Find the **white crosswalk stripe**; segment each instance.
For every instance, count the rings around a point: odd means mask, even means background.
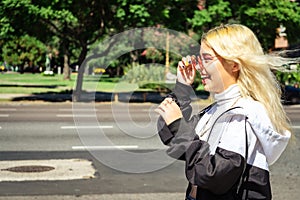
[[[61,129],[109,129],[113,128],[113,126],[61,126]]]

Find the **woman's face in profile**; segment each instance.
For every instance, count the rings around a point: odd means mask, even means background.
[[[231,69],[231,65],[227,64],[222,57],[218,55],[208,46],[204,43],[201,44],[200,55],[201,62],[200,67],[200,71],[199,69],[201,76],[203,86],[204,84],[204,89],[207,91],[215,93],[220,93],[236,82]]]

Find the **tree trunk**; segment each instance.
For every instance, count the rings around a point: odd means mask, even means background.
[[[79,69],[78,70],[76,86],[75,91],[73,93],[73,101],[76,102],[80,101],[82,90],[83,80],[85,68],[85,66],[87,62],[84,62],[87,54],[87,47],[85,46],[83,47],[78,60]]]
[[[98,59],[101,57],[106,57],[111,48],[116,44],[118,40],[116,40],[112,38],[112,39],[108,41],[108,48],[103,51],[97,52],[95,51],[93,54],[86,58],[88,49],[87,46],[82,46],[82,50],[80,54],[78,62],[79,68],[77,78],[76,87],[74,92],[73,93],[73,101],[75,102],[80,101],[81,97],[83,81],[84,74],[85,68],[87,64],[90,60],[97,59]]]
[[[70,75],[69,59],[69,58],[66,52],[64,54],[64,60],[63,75],[63,79],[66,80],[71,80]]]
[[[80,101],[82,89],[83,82],[84,68],[84,66],[83,68],[80,64],[79,67],[77,77],[77,79],[75,91],[73,91],[73,101],[76,102]]]

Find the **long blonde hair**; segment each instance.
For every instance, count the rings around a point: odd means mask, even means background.
[[[237,63],[239,66],[239,76],[237,81],[241,89],[241,93],[243,97],[249,96],[263,104],[274,127],[279,133],[284,134],[285,130],[291,131],[290,123],[281,102],[281,86],[277,81],[272,71],[274,69],[280,69],[282,65],[288,63],[288,59],[277,56],[265,54],[256,36],[250,29],[245,26],[237,24],[229,24],[227,25],[222,25],[212,29],[202,36],[201,42],[204,42],[213,49],[216,53],[227,61]]]

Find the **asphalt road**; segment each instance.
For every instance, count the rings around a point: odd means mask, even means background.
[[[69,159],[80,159],[90,161],[95,172],[94,177],[85,177],[81,179],[53,180],[55,174],[50,174],[47,181],[47,175],[43,180],[0,181],[0,199],[116,199],[183,199],[186,185],[184,174],[184,162],[171,160],[164,155],[164,148],[156,134],[156,124],[157,116],[153,111],[157,105],[148,103],[137,104],[115,103],[82,103],[78,104],[66,103],[29,103],[19,102],[17,103],[0,103],[0,163],[17,163],[17,161],[36,161],[57,159],[63,161]],[[278,162],[271,167],[271,176],[274,199],[297,199],[300,194],[298,187],[300,183],[299,169],[300,163],[299,145],[291,143]],[[295,140],[300,139],[300,106],[287,106],[286,110],[291,119],[294,128]],[[28,173],[32,176],[40,177],[48,172]],[[194,104],[195,113],[205,105]],[[13,177],[24,175],[26,180],[26,173],[17,172]],[[60,177],[64,175],[57,173]]]

